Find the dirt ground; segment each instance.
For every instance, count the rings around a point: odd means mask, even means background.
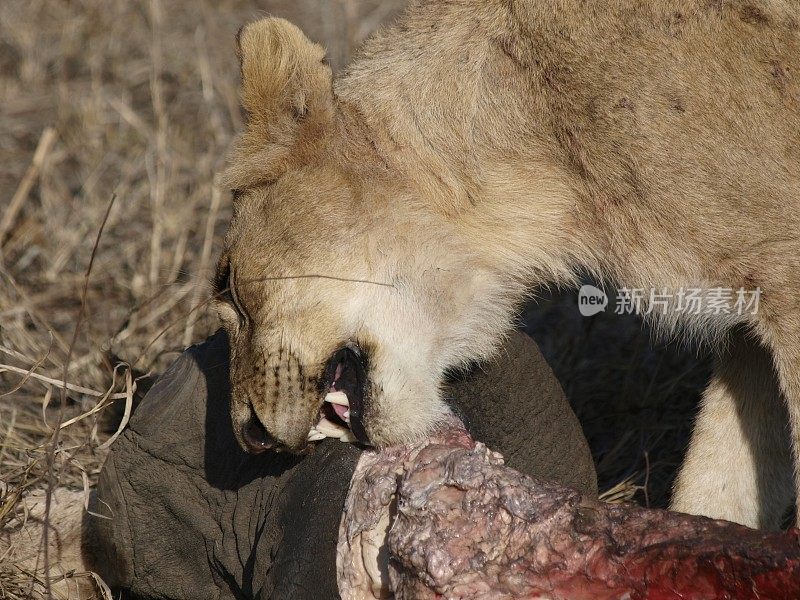
[[[0,10],[0,530],[16,527],[26,493],[52,485],[82,489],[95,479],[105,455],[102,445],[114,431],[108,425],[186,345],[204,338],[218,326],[206,306],[208,282],[230,212],[230,195],[214,184],[230,139],[243,125],[237,98],[238,69],[234,53],[234,35],[241,24],[267,14],[287,16],[327,47],[333,67],[345,65],[361,41],[402,6],[399,1],[309,0],[297,1],[201,0],[4,0]],[[581,318],[574,293],[545,293],[522,314],[525,327],[541,345],[587,432],[606,497],[664,506],[686,442],[699,393],[708,377],[708,357],[672,343],[654,343],[635,318],[607,314]],[[21,571],[0,553],[0,597],[27,597],[42,590],[35,573]],[[108,210],[95,255],[92,250]]]

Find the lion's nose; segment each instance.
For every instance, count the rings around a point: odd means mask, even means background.
[[[244,425],[242,432],[242,437],[249,451],[254,454],[258,454],[273,449],[277,449],[282,446],[274,437],[270,435],[261,423],[255,416],[251,416],[249,422]]]

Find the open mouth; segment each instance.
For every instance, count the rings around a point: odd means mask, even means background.
[[[358,441],[365,444],[370,444],[362,422],[367,379],[366,375],[366,362],[362,353],[358,347],[353,345],[341,349],[334,354],[327,364],[325,375],[326,394],[317,424],[308,433],[308,441],[318,441],[327,437],[332,437],[348,442]]]

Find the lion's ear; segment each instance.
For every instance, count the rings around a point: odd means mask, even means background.
[[[252,120],[268,120],[286,117],[301,121],[315,111],[326,110],[331,101],[332,75],[330,67],[324,63],[325,51],[321,46],[310,41],[298,28],[284,19],[266,18],[242,27],[237,38],[242,77],[242,103]]]
[[[284,19],[266,18],[244,26],[236,37],[241,70],[241,100],[247,115],[247,128],[236,145],[227,179],[233,187],[243,187],[274,179],[294,161],[298,161],[314,142],[322,137],[332,119],[333,109],[332,71],[324,61],[326,51],[320,46],[310,41],[301,30]]]

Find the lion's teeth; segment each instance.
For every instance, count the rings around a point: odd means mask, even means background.
[[[342,416],[345,421],[349,423],[350,413],[350,411],[348,410],[344,412]]]
[[[319,441],[326,438],[326,436],[315,428],[312,428],[308,435],[307,440],[313,442]]]
[[[330,421],[324,417],[316,424],[316,430],[328,437],[337,438],[341,438],[344,434],[349,432],[349,430]]]
[[[327,394],[324,400],[330,403],[345,406],[349,406],[349,402],[345,393],[340,391],[332,392]]]
[[[333,422],[322,416],[317,424],[311,430],[308,435],[308,441],[318,441],[326,437],[338,439],[344,442],[356,442],[357,440],[351,430],[343,426]],[[349,422],[349,410],[343,414],[345,420]]]
[[[353,433],[349,430],[345,430],[345,431],[341,437],[339,438],[341,442],[346,442],[350,443],[358,441],[357,440],[357,439]]]

